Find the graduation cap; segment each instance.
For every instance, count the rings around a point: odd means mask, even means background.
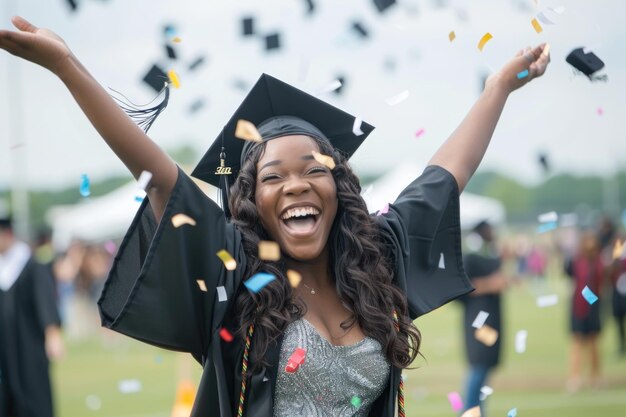
[[[225,214],[230,217],[227,205],[227,197],[228,187],[233,184],[239,172],[243,155],[251,148],[253,143],[235,137],[235,132],[238,121],[242,119],[250,122],[256,126],[264,141],[288,135],[302,134],[328,140],[334,148],[350,157],[374,128],[374,127],[362,121],[360,129],[364,133],[358,137],[353,133],[354,117],[343,111],[276,78],[263,74],[256,83],[191,174],[197,178],[221,188]],[[218,167],[230,168],[231,175],[218,175]]]
[[[566,60],[568,63],[588,77],[591,80],[602,80],[606,81],[607,77],[606,75],[593,77],[593,74],[600,70],[605,66],[604,62],[591,51],[585,52],[584,48],[580,47],[573,50],[567,55]]]
[[[368,31],[361,22],[355,21],[352,24],[352,29],[363,38],[367,38],[369,35]]]
[[[71,11],[74,12],[77,10],[78,6],[77,1],[75,0],[67,0],[68,6],[69,6]]]
[[[175,50],[173,46],[168,44],[166,44],[165,47],[168,58],[175,60],[177,59],[177,55]]]
[[[389,7],[394,6],[392,5],[396,4],[396,0],[373,0],[374,4],[376,7],[379,13],[383,13],[387,11]]]
[[[314,0],[305,0],[305,1],[307,8],[307,15],[312,15],[315,9],[315,5],[313,1]]]
[[[268,51],[281,48],[280,47],[280,37],[279,33],[275,33],[265,36],[265,49]]]
[[[155,64],[153,64],[151,68],[143,78],[143,81],[147,84],[154,90],[159,93],[163,89],[165,82],[169,81],[169,78],[162,68]]]
[[[251,17],[247,17],[242,19],[242,34],[245,36],[249,36],[254,35],[254,19]]]
[[[542,152],[538,154],[538,162],[544,173],[544,174],[548,174],[550,171],[550,165],[548,157],[545,153]]]

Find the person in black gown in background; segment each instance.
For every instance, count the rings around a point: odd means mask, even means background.
[[[0,417],[50,417],[54,415],[49,374],[49,359],[59,359],[63,354],[64,348],[60,330],[60,320],[57,308],[53,281],[49,267],[36,262],[28,245],[16,239],[13,233],[10,218],[0,218]]]

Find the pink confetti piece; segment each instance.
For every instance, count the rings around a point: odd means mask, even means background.
[[[306,349],[300,348],[296,348],[295,350],[289,358],[286,366],[285,371],[289,373],[295,373],[299,367],[301,365],[304,363],[306,355]]]
[[[389,204],[387,203],[383,208],[376,213],[377,216],[384,215],[382,214],[387,214],[389,210]]]
[[[602,107],[598,107],[597,110],[597,114],[600,116],[602,116],[604,112]]]
[[[424,128],[420,128],[420,130],[419,128],[415,134],[415,136],[419,138],[421,136],[425,133],[425,129]]]
[[[117,248],[116,244],[112,241],[108,240],[110,241],[105,242],[104,245],[105,250],[110,254],[113,255],[116,253],[117,249]]]
[[[453,411],[458,412],[463,409],[463,402],[461,397],[459,393],[457,392],[450,392],[448,395],[448,399],[450,403],[453,410]]]

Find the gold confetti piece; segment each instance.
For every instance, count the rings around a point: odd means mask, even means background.
[[[258,255],[261,260],[272,261],[278,261],[280,258],[280,249],[279,245],[275,242],[271,241],[260,241],[258,245]]]
[[[461,416],[462,417],[481,417],[481,415],[480,406],[475,406],[465,411]]]
[[[245,140],[257,142],[262,142],[262,138],[260,134],[253,123],[243,119],[239,119],[236,128],[235,133],[235,137]]]
[[[482,51],[486,43],[494,37],[488,32],[481,38],[481,39],[478,44],[478,48],[481,52]]]
[[[207,288],[205,283],[204,280],[198,280],[196,281],[201,291],[206,292],[207,292]]]
[[[449,41],[451,42],[455,40],[456,36],[454,31],[450,31],[448,37],[449,37]]]
[[[531,21],[531,23],[533,27],[537,33],[541,33],[543,30],[543,29],[540,24],[536,18],[533,18]]]
[[[192,226],[196,226],[196,221],[192,218],[188,216],[185,214],[180,213],[175,215],[171,218],[172,224],[173,224],[175,228],[181,227],[183,225],[188,224]]]
[[[182,41],[183,40],[179,37],[178,36],[174,37],[171,41],[173,43],[181,43]]]
[[[287,270],[287,277],[289,281],[292,288],[297,288],[299,285],[302,278],[300,274],[297,272],[293,270]]]
[[[542,50],[542,55],[545,55],[549,57],[550,49],[550,44],[546,44],[544,47],[543,52]]]
[[[312,151],[313,156],[315,160],[331,169],[331,170],[335,168],[335,163],[332,157],[325,155],[315,151]]]
[[[178,89],[179,87],[180,89],[180,82],[179,78],[177,74],[174,70],[171,70],[168,72],[168,76],[173,86]]]
[[[487,346],[493,346],[496,342],[498,338],[498,331],[487,325],[485,325],[475,331],[475,338],[479,341]]]
[[[237,264],[235,260],[230,254],[227,250],[221,250],[216,253],[216,254],[222,261],[224,264],[226,269],[231,271],[236,269]]]
[[[613,250],[613,259],[616,260],[621,258],[624,253],[625,246],[626,241],[622,242],[618,240],[616,240]]]

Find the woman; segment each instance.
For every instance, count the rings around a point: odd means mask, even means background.
[[[226,213],[203,196],[185,174],[135,125],[96,82],[59,37],[18,17],[12,20],[19,31],[0,31],[0,48],[50,69],[64,82],[98,132],[137,179],[143,170],[153,173],[147,198],[122,244],[100,302],[104,326],[159,346],[192,353],[205,367],[193,414],[199,416],[375,415],[393,416],[398,398],[399,414],[404,415],[400,373],[418,354],[420,335],[410,320],[472,290],[462,267],[458,220],[458,196],[482,159],[509,93],[544,73],[549,60],[548,47],[526,48],[488,80],[484,93],[458,128],[431,159],[429,166],[380,217],[368,217],[358,183],[341,152],[351,153],[356,147],[351,139],[332,141],[335,120],[344,126],[348,115],[268,76],[263,76],[193,174],[231,192]],[[257,125],[263,141],[248,146],[234,137],[234,126],[240,117]],[[281,260],[265,261],[256,254],[259,240],[272,240],[280,244]],[[277,278],[255,293],[243,286],[255,272],[269,272]],[[282,98],[282,114],[262,114],[267,107],[257,94]],[[237,269],[226,269],[213,254],[224,248],[237,261]],[[293,289],[286,278],[288,268],[301,274],[301,284]],[[171,221],[182,213],[188,224],[176,228]],[[332,157],[332,163],[319,163],[312,152]],[[223,328],[236,335],[230,343],[219,336]],[[228,180],[215,175],[229,172],[235,177]],[[223,162],[216,170],[217,154]],[[516,76],[528,69],[528,77]]]

